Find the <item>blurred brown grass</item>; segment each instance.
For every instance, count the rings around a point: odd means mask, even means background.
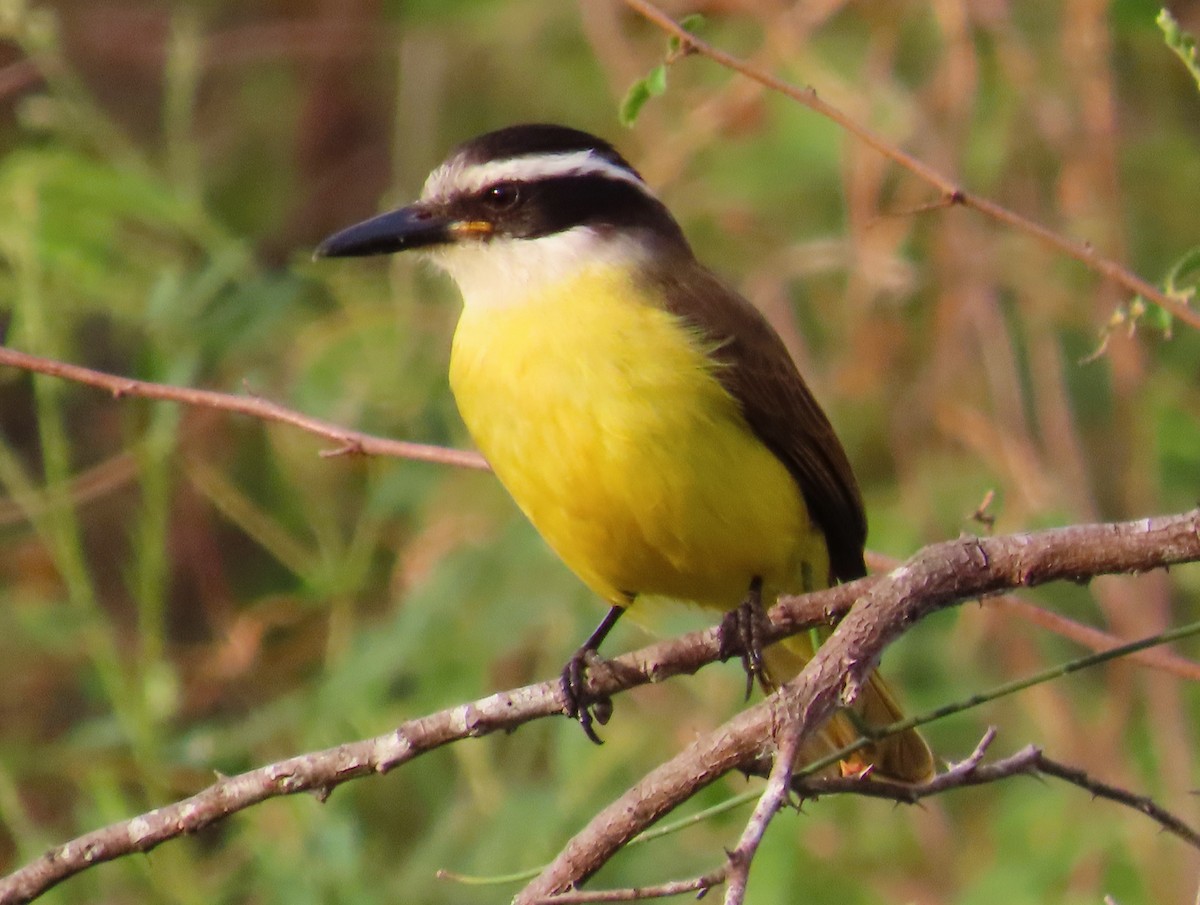
[[[681,62],[630,133],[615,125],[623,90],[662,57],[663,37],[615,3],[117,3],[14,5],[0,50],[0,335],[12,346],[148,379],[259,393],[353,427],[428,442],[465,444],[443,376],[457,303],[448,287],[410,262],[312,265],[308,252],[325,233],[411,194],[451,143],[518,120],[560,120],[616,139],[681,219],[700,253],[770,314],[843,435],[867,496],[874,548],[897,556],[966,529],[985,492],[996,490],[996,530],[1162,512],[1194,505],[1199,451],[1196,335],[1117,330],[1099,360],[1083,364],[1122,295],[1044,247],[960,209],[918,213],[930,191],[808,113],[700,60]],[[197,790],[212,775],[384,729],[400,719],[553,673],[600,612],[486,477],[416,463],[318,458],[319,443],[287,429],[124,399],[5,371],[0,395],[0,870],[29,860],[49,844]],[[1152,25],[1157,8],[1138,2],[743,3],[704,3],[705,37],[818,92],[962,182],[1157,279],[1196,241],[1200,96]],[[676,747],[738,707],[739,679],[721,670],[622,699],[603,748],[591,749],[565,721],[460,746],[316,804],[274,801],[201,836],[75,878],[47,899],[63,901],[492,901],[509,891],[434,882],[436,868],[495,875],[542,862],[596,808]],[[1192,898],[1199,859],[1146,821],[1068,789],[1023,782],[960,793],[921,810],[823,800],[773,829],[751,885],[751,901],[1182,901]],[[933,728],[939,753],[962,757],[988,723],[1000,726],[1000,749],[1032,742],[1109,780],[1147,793],[1196,822],[1196,693],[1168,675],[1115,663]],[[892,651],[887,667],[917,711],[1079,653],[1001,609],[968,607],[919,628]],[[1183,620],[1196,610],[1196,575],[1185,571],[1040,592],[1043,605],[1131,638]],[[598,882],[646,882],[709,868],[736,836],[736,814],[629,853]],[[1196,5],[1175,8],[1184,26],[1200,32]]]

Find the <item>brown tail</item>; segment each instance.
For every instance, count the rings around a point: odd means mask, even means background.
[[[908,783],[924,782],[935,774],[934,755],[918,730],[911,729],[879,740],[855,754],[848,764],[857,769],[870,769],[872,775]],[[869,728],[882,728],[904,717],[890,690],[878,672],[873,672],[853,708],[861,722]],[[795,677],[812,656],[812,644],[806,635],[798,635],[779,642],[763,651],[768,671],[774,683],[781,684]],[[852,719],[845,712],[839,712],[825,725],[818,739],[801,751],[802,761],[811,761],[851,744],[861,737]]]

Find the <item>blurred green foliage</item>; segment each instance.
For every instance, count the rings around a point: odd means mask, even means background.
[[[677,213],[701,254],[762,306],[783,333],[844,437],[868,498],[874,548],[898,556],[966,529],[985,491],[996,490],[997,531],[1193,506],[1200,472],[1200,339],[1180,324],[1169,342],[1149,325],[1115,331],[1100,358],[1082,365],[1123,297],[1075,263],[961,209],[916,213],[931,192],[805,111],[695,57],[673,63],[667,89],[641,106],[634,131],[617,126],[620,98],[663,59],[664,37],[615,2],[177,3],[7,1],[0,12],[0,335],[6,345],[140,378],[264,395],[350,427],[428,442],[466,444],[443,376],[457,304],[446,283],[406,260],[313,264],[309,252],[326,233],[411,195],[452,143],[521,119],[561,121],[615,138]],[[213,776],[386,730],[400,720],[554,673],[601,613],[486,475],[403,462],[320,457],[313,437],[234,416],[105,396],[64,382],[3,370],[0,393],[0,871],[28,861],[51,844],[197,791]],[[1021,0],[1008,4],[703,4],[704,38],[803,83],[965,183],[1160,280],[1196,246],[1200,95],[1155,28],[1156,6],[1135,0],[1061,5]],[[622,698],[600,749],[564,720],[453,746],[387,775],[339,788],[323,806],[306,797],[264,803],[203,834],[85,872],[46,896],[46,902],[493,902],[512,890],[435,881],[435,870],[497,875],[544,863],[591,814],[681,745],[737,709],[742,684],[733,665]],[[846,799],[815,802],[773,826],[752,878],[751,902],[1181,902],[1193,896],[1198,857],[1144,819],[1055,784],[1013,782],[958,793],[916,809]],[[929,736],[945,758],[964,757],[988,723],[1000,726],[999,752],[1030,742],[1196,819],[1197,694],[1172,675],[1116,663],[935,726]],[[1081,651],[995,607],[968,606],[918,627],[886,662],[911,709],[931,708]],[[1130,638],[1196,616],[1197,575],[1184,571],[1040,592],[1045,606]],[[625,853],[597,883],[650,882],[710,869],[738,835],[738,812]],[[700,794],[698,808],[746,787],[734,778]],[[611,651],[645,641],[643,629],[622,625]],[[698,624],[684,611],[651,629],[662,634]],[[1175,15],[1196,32],[1197,7],[1181,3]]]

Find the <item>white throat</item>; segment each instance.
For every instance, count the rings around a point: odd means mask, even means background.
[[[502,238],[480,241],[468,241],[435,249],[427,255],[433,263],[449,274],[459,288],[466,308],[505,308],[531,303],[545,296],[588,269],[614,267],[635,268],[645,260],[646,250],[635,238],[611,232],[600,232],[588,226],[578,226],[562,232],[531,239]]]

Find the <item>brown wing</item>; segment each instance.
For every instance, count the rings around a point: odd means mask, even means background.
[[[863,553],[867,527],[860,492],[848,459],[832,427],[806,385],[779,336],[757,309],[708,271],[690,261],[685,267],[665,268],[652,276],[670,311],[696,327],[716,345],[715,357],[724,364],[715,374],[739,404],[751,428],[789,470],[801,490],[810,513],[825,535],[834,579],[845,581],[866,575]]]

